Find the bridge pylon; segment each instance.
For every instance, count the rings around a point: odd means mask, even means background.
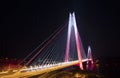
[[[83,70],[82,59],[81,53],[81,49],[79,37],[79,33],[77,27],[75,15],[75,13],[70,14],[72,13],[70,13],[69,17],[68,30],[67,40],[66,47],[65,61],[66,62],[70,61],[69,60],[68,54],[69,55],[70,41],[71,33],[75,33],[73,34],[75,35],[75,39],[77,51],[78,56],[79,64],[80,69]],[[72,28],[74,28],[74,32],[72,30]]]
[[[87,58],[86,69],[89,70],[93,71],[94,69],[94,64],[92,56],[91,49],[89,45],[88,47],[88,51]]]

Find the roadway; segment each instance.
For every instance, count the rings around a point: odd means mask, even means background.
[[[75,61],[67,62],[56,64],[52,66],[43,68],[44,69],[40,69],[36,70],[38,69],[32,69],[34,70],[22,72],[21,70],[24,70],[22,69],[13,74],[8,75],[0,76],[0,78],[20,78],[20,77],[24,78],[28,77],[26,78],[30,77],[41,74],[43,74],[53,71],[57,70],[71,66],[78,64],[80,62],[77,60]],[[81,61],[83,62],[88,61],[86,60],[88,59],[84,59],[84,60]]]

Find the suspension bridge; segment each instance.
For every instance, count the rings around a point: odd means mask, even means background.
[[[79,66],[80,70],[84,70],[83,66],[83,62],[86,62],[86,69],[92,69],[94,64],[92,57],[91,50],[90,46],[88,46],[88,53],[86,54],[83,47],[81,38],[80,37],[77,27],[76,19],[75,17],[75,13],[70,13],[69,16],[69,20],[67,24],[68,25],[63,26],[59,28],[49,37],[27,56],[26,57],[20,64],[24,64],[26,66],[16,72],[12,74],[6,75],[4,75],[0,78],[14,78],[25,77],[29,77],[40,74],[44,74],[49,72],[61,69],[71,66],[73,66],[79,64]]]

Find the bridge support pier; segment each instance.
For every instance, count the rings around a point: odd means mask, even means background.
[[[94,65],[93,61],[89,60],[86,62],[86,69],[92,71],[94,71]]]

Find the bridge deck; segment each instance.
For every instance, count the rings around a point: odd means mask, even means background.
[[[29,77],[41,74],[49,72],[56,70],[57,70],[71,66],[79,63],[79,62],[77,59],[76,61],[68,62],[67,62],[60,64],[52,66],[52,67],[40,69],[39,70],[35,70],[23,72],[19,71],[14,74],[8,75],[1,77],[0,78],[14,78],[25,77]],[[88,59],[84,59],[84,60],[81,61],[83,62],[88,61],[86,60]]]

